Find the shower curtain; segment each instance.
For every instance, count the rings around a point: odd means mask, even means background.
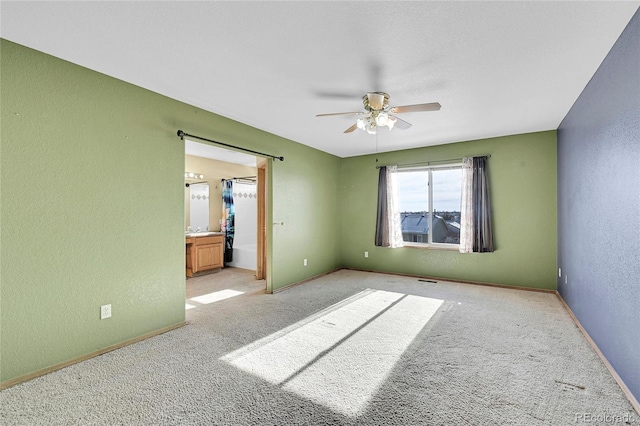
[[[222,219],[221,230],[225,235],[224,263],[233,262],[233,245],[235,229],[235,215],[233,195],[233,180],[223,180],[222,203]]]

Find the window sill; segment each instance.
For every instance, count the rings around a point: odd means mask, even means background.
[[[459,244],[428,244],[424,243],[404,242],[402,247],[422,249],[435,250],[454,251],[459,252]]]

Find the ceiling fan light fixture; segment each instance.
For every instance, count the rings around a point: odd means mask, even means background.
[[[393,129],[395,124],[396,124],[397,120],[395,117],[391,116],[387,118],[386,126],[391,130]]]
[[[367,123],[365,131],[366,130],[369,134],[373,134],[372,135],[377,133],[377,126],[376,126],[374,121],[372,120]]]
[[[358,118],[356,121],[357,127],[362,130],[365,130],[365,120],[361,119],[363,118]]]
[[[383,126],[387,125],[388,121],[388,114],[384,112],[382,112],[376,116],[376,125],[379,126]]]

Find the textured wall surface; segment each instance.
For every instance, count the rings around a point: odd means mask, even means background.
[[[314,155],[312,150],[303,145],[293,144],[287,151],[286,168],[278,168],[279,164],[275,164],[273,170],[273,201],[272,206],[273,238],[272,265],[274,288],[300,281],[306,276],[318,275],[341,266],[340,251],[339,222],[342,208],[339,197],[340,160],[328,155]],[[308,265],[303,267],[303,261],[306,257]]]
[[[379,154],[380,165],[413,163],[491,154],[488,164],[496,252],[463,254],[456,251],[410,248],[389,249],[374,246],[378,173],[374,155],[342,159],[342,259],[346,266],[371,270],[412,274],[528,287],[556,289],[556,131],[544,132],[496,138]],[[364,251],[369,251],[369,258],[364,258]]]
[[[170,106],[167,99],[2,40],[1,107],[2,111],[1,204],[1,278],[1,381],[34,371],[184,320],[184,274],[181,256],[184,246],[180,244],[183,211],[182,172],[184,162],[181,146],[162,127],[156,113]],[[104,304],[112,304],[112,319],[100,320],[100,307]]]
[[[285,162],[274,162],[268,174],[273,184],[268,198],[271,206],[287,224],[270,234],[270,266],[268,273],[275,289],[339,267],[338,229],[328,226],[337,214],[339,158],[281,138],[4,40],[1,41],[1,230],[0,381],[6,381],[94,351],[183,321],[185,296],[184,233],[184,145],[176,135],[178,128],[190,133],[286,157]],[[112,304],[112,319],[99,320],[99,307],[104,304]],[[302,267],[301,255],[309,256],[309,267]]]
[[[640,223],[640,12],[637,12],[558,129],[558,190],[559,262],[563,275],[559,280],[558,289],[582,324],[638,400],[640,400]]]

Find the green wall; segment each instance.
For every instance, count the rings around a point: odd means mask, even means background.
[[[255,150],[285,156],[285,162],[273,161],[268,176],[272,183],[268,199],[274,213],[269,216],[286,224],[268,229],[270,286],[276,289],[340,267],[339,228],[333,225],[338,212],[340,159],[321,152],[4,40],[0,44],[1,83],[0,214],[1,255],[0,264],[0,378],[3,382],[184,321],[185,316],[184,213],[183,199],[184,145],[176,135],[178,129]],[[99,320],[99,306],[112,303],[113,318]],[[309,258],[309,266],[303,267],[302,258]]]
[[[274,289],[301,281],[307,277],[321,274],[341,267],[339,228],[336,224],[339,213],[340,158],[327,155],[309,155],[310,148],[300,144],[294,144],[287,148],[286,168],[274,168],[273,184],[274,194],[272,223],[285,224],[272,226],[273,246],[272,266]],[[306,257],[309,266],[303,267],[303,261]],[[288,157],[299,159],[289,163]]]
[[[378,154],[379,164],[384,165],[444,160],[469,156],[490,154],[489,167],[490,192],[493,215],[495,253],[464,254],[454,251],[412,248],[387,249],[374,246],[377,193],[377,173],[375,155],[362,156],[343,159],[341,165],[342,184],[341,188],[342,260],[344,266],[359,269],[401,273],[527,287],[556,289],[556,243],[557,239],[556,210],[556,131],[544,132],[480,140]],[[369,251],[369,258],[364,258],[364,251]]]

